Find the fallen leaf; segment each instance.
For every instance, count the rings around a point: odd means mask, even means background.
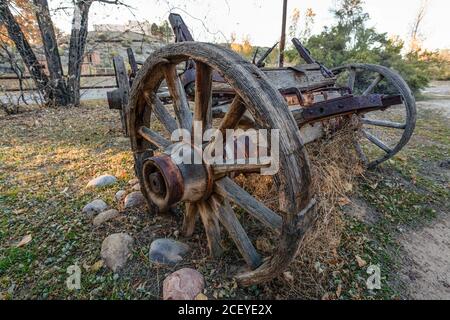
[[[339,298],[342,292],[342,286],[340,283],[337,288],[336,293],[337,298]]]
[[[287,271],[282,273],[284,274],[283,275],[285,279],[286,280],[290,282],[294,281],[294,278],[291,272]]]
[[[199,293],[195,298],[195,300],[208,300],[208,297],[202,293]]]
[[[346,183],[344,187],[345,191],[347,192],[351,192],[353,189],[353,184],[350,183]]]
[[[327,292],[322,296],[321,300],[332,300],[330,298],[330,294]]]
[[[322,273],[324,271],[322,267],[320,262],[318,261],[317,261],[314,266],[315,270],[319,273]]]
[[[100,260],[98,261],[92,265],[91,270],[91,271],[96,272],[102,268],[104,263],[103,264],[103,260]]]
[[[90,270],[90,266],[86,263],[84,261],[83,265],[82,265],[85,270],[88,271]]]
[[[355,257],[359,267],[361,268],[367,265],[367,262],[357,255]]]
[[[18,247],[22,247],[26,245],[27,244],[32,241],[32,237],[31,235],[27,235],[25,236],[24,236],[20,242],[15,246]]]
[[[351,201],[346,197],[341,197],[343,198],[339,198],[338,203],[338,205],[342,207],[347,205],[351,203]]]

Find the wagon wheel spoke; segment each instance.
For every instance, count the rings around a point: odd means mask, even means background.
[[[384,142],[377,138],[377,137],[366,130],[362,130],[363,133],[366,138],[371,142],[384,151],[389,154],[390,153],[392,152],[392,149],[387,146]]]
[[[164,72],[167,85],[173,101],[173,105],[176,116],[179,123],[180,127],[185,129],[190,130],[192,126],[192,116],[187,98],[187,96],[180,79],[177,73],[176,64],[166,64],[164,67]]]
[[[186,203],[186,208],[183,220],[182,230],[182,234],[186,237],[190,238],[193,234],[195,227],[196,220],[199,212],[199,208],[197,204],[195,203]]]
[[[211,207],[209,203],[202,201],[198,203],[199,213],[204,227],[207,238],[208,244],[208,248],[211,256],[215,258],[220,257],[222,254],[223,250],[220,243],[221,241],[220,229],[217,217],[213,212]]]
[[[203,131],[212,127],[212,68],[205,64],[201,62],[196,62],[195,96],[194,120],[202,123]]]
[[[406,128],[406,124],[384,120],[379,120],[366,118],[362,118],[362,123],[369,125],[379,126],[384,127],[398,129],[404,129]]]
[[[225,115],[220,124],[219,123],[219,128],[222,132],[223,134],[226,129],[232,129],[236,128],[239,123],[240,120],[246,111],[246,108],[240,96],[236,95],[232,102],[228,111]]]
[[[282,222],[282,218],[277,214],[257,200],[246,191],[229,178],[226,177],[215,182],[214,191],[219,195],[233,202],[245,210],[256,219],[269,228],[276,230],[281,230]]]
[[[356,77],[356,68],[350,68],[349,71],[348,86],[353,92],[354,88]]]
[[[150,95],[152,96],[146,95],[145,94],[145,98],[148,105],[152,107],[152,110],[157,118],[169,133],[171,133],[177,129],[178,129],[178,126],[174,118],[170,114],[164,106],[160,99],[154,94]]]
[[[270,167],[271,163],[271,157],[265,157],[258,159],[241,159],[247,162],[242,164],[237,163],[227,164],[228,163],[220,164],[214,164],[212,167],[215,177],[220,177],[230,173],[259,173],[262,168]],[[240,160],[238,158],[237,162]]]
[[[364,165],[365,166],[367,166],[369,163],[369,161],[362,148],[360,142],[355,140],[354,142],[354,146],[357,153],[359,157]]]
[[[144,126],[141,126],[138,130],[138,132],[141,137],[155,146],[160,149],[165,149],[172,143],[159,134]]]
[[[374,80],[365,91],[364,91],[362,95],[365,96],[369,95],[375,88],[384,78],[383,75],[379,74],[378,74],[376,78]]]
[[[228,200],[219,198],[216,194],[211,197],[210,204],[217,218],[227,231],[232,240],[233,240],[244,259],[251,269],[255,269],[262,263],[262,259],[253,245],[247,234],[237,218]]]

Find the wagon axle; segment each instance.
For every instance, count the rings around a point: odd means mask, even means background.
[[[147,159],[144,163],[142,175],[144,179],[144,186],[152,202],[157,205],[160,211],[166,211],[171,207],[182,201],[192,202],[196,202],[207,197],[211,192],[213,178],[211,172],[206,164],[194,164],[176,163],[173,157],[167,154],[164,154]]]

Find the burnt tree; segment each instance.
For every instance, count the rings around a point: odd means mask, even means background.
[[[0,0],[0,23],[5,25],[7,29],[9,38],[14,42],[17,49],[24,62],[35,82],[38,89],[43,95],[45,100],[49,101],[53,100],[53,92],[50,87],[50,82],[48,76],[43,71],[42,65],[39,64],[37,58],[24,34],[11,11],[6,0]]]
[[[43,94],[46,100],[57,105],[79,105],[80,101],[80,88],[81,68],[84,56],[88,31],[88,17],[90,8],[93,2],[100,2],[105,4],[126,5],[118,0],[78,0],[74,1],[74,13],[72,23],[72,28],[69,47],[69,58],[68,73],[66,79],[64,76],[54,27],[47,0],[33,0],[35,14],[37,19],[48,66],[49,77],[44,73],[30,45],[26,39],[24,34],[11,11],[7,0],[0,0],[0,23],[5,24],[8,30],[8,35],[15,44],[26,65],[36,82],[38,88]]]
[[[58,49],[58,45],[54,28],[51,18],[47,0],[33,0],[36,7],[36,16],[42,38],[43,47],[44,47],[48,70],[52,84],[53,95],[55,100],[55,104],[63,106],[67,105],[71,102],[68,95],[66,83],[63,78],[63,70]]]
[[[80,85],[81,67],[83,59],[88,31],[88,20],[89,10],[94,0],[89,0],[85,1],[81,0],[75,2],[74,14],[73,16],[69,50],[69,62],[68,71],[69,75],[68,82],[68,87],[70,91],[73,104],[78,105],[80,101]]]

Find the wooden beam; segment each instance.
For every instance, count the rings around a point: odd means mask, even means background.
[[[275,230],[281,230],[282,222],[282,218],[277,214],[268,208],[235,183],[234,181],[227,177],[223,178],[223,179],[216,181],[214,189],[215,192],[223,197],[228,199],[236,204],[245,210],[255,218],[265,225]]]

